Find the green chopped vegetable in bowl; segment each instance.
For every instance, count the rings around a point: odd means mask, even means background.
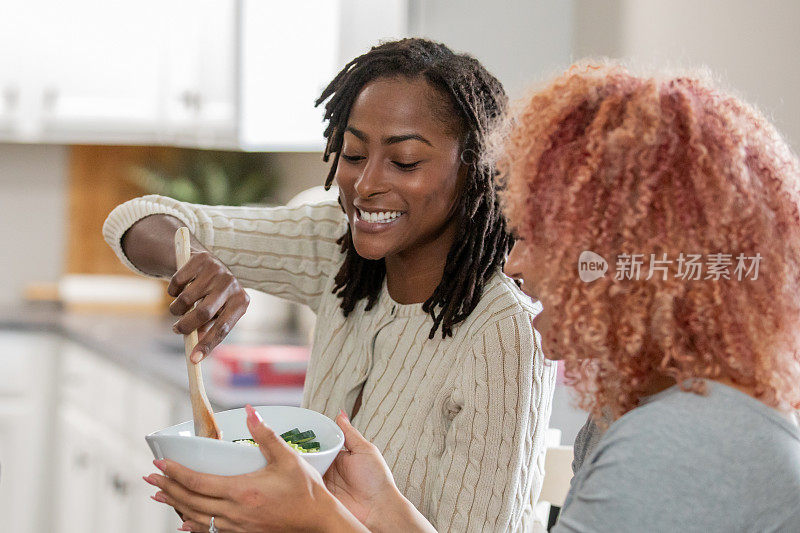
[[[312,453],[320,451],[320,443],[314,440],[316,437],[315,433],[311,430],[301,432],[298,427],[281,434],[281,436],[292,448],[301,453]],[[251,437],[247,439],[236,439],[232,442],[248,446],[259,446]]]

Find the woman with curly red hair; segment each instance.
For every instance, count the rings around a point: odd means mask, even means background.
[[[511,117],[497,164],[506,187],[504,210],[518,238],[505,272],[523,280],[523,290],[543,303],[544,312],[535,320],[545,354],[565,361],[566,381],[576,389],[579,406],[612,423],[576,475],[557,527],[558,531],[797,531],[800,526],[800,431],[792,414],[800,405],[800,284],[800,165],[778,133],[757,111],[697,78],[638,77],[614,65],[575,66],[533,95]]]

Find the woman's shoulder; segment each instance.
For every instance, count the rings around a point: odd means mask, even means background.
[[[532,334],[533,330],[531,322],[542,309],[541,304],[523,293],[513,280],[498,269],[485,285],[481,299],[464,324],[467,337],[474,337],[480,335],[489,327],[512,328],[527,330]]]
[[[613,423],[602,438],[598,446],[621,456],[648,456],[654,461],[661,455],[665,461],[682,454],[702,458],[701,462],[715,460],[725,456],[733,460],[747,450],[758,450],[757,455],[783,456],[795,465],[800,475],[800,431],[787,419],[760,401],[730,387],[714,382],[709,382],[704,394],[683,390],[676,385],[651,397],[640,406],[632,410]]]
[[[711,520],[711,530],[728,530],[721,526],[723,519],[749,530],[775,530],[761,524],[757,527],[747,521],[768,516],[780,523],[790,515],[796,518],[800,501],[800,442],[788,435],[768,416],[762,416],[748,405],[748,401],[711,386],[706,396],[675,387],[654,395],[649,401],[625,414],[610,426],[576,475],[571,500],[565,507],[565,515],[581,515],[581,508],[601,500],[618,502],[615,506],[602,510],[608,519],[618,524],[650,522],[655,530],[684,530],[686,525]],[[709,516],[706,511],[711,503],[730,502],[724,514]],[[585,514],[569,520],[585,518]],[[768,506],[773,508],[760,515]]]

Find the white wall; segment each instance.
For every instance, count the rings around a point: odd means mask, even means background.
[[[800,48],[800,34],[797,24],[800,19],[800,3],[796,0],[772,0],[765,2],[746,0],[610,0],[601,3],[593,0],[577,0],[574,48],[577,56],[606,55],[621,57],[646,66],[695,67],[706,65],[719,77],[723,85],[757,106],[769,116],[797,151],[800,147],[800,100],[796,96],[800,90],[800,60],[795,56]]]
[[[66,177],[69,150],[64,146],[0,144],[0,305],[18,302],[25,284],[32,281],[55,281],[62,272],[66,242],[66,208],[67,204]]]
[[[339,16],[340,33],[339,40],[338,62],[336,72],[354,58],[368,51],[372,47],[383,41],[401,38],[406,35],[408,24],[408,9],[406,0],[339,0],[340,9]]]
[[[503,84],[506,90],[512,98],[520,96],[525,88],[557,69],[566,67],[570,61],[572,37],[573,2],[569,0],[505,0],[497,3],[484,0],[411,0],[409,21],[411,33],[443,42],[456,51],[469,53],[482,62]]]

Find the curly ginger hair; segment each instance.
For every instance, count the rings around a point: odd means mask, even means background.
[[[521,103],[505,128],[497,164],[504,191],[502,206],[517,237],[533,244],[543,277],[536,280],[543,304],[555,318],[553,343],[565,361],[565,380],[577,390],[578,405],[599,418],[602,412],[617,418],[636,406],[650,381],[657,375],[672,377],[686,389],[704,393],[702,378],[726,378],[751,389],[764,403],[783,410],[800,407],[800,276],[800,164],[778,132],[761,114],[738,99],[716,90],[709,81],[693,77],[640,77],[615,64],[576,65]],[[718,253],[731,254],[730,279],[680,278],[678,272],[680,254],[702,254],[703,259]],[[670,260],[667,275],[658,272],[646,280],[647,261],[638,280],[615,274],[614,260],[624,253]],[[578,256],[583,250],[591,250],[609,261],[609,273],[586,284],[578,277]],[[739,280],[733,271],[738,255],[761,257],[758,275]]]

